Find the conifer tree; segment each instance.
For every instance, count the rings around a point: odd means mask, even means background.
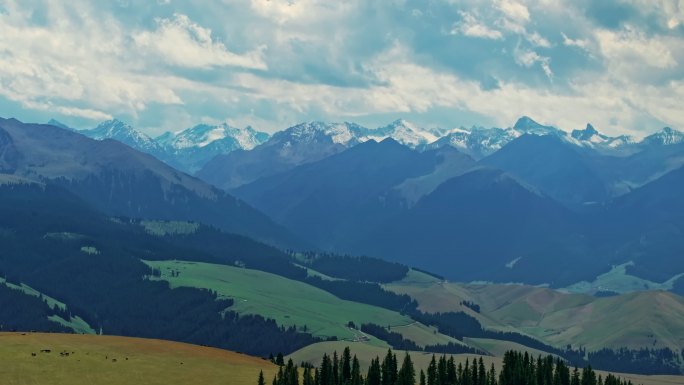
[[[457,382],[457,376],[455,362],[453,357],[454,356],[450,357],[447,363],[447,383],[450,384],[456,384]]]
[[[371,361],[366,378],[366,385],[382,385],[381,378],[381,370],[380,366],[379,357],[377,357]]]
[[[363,379],[361,373],[360,364],[358,359],[355,354],[352,360],[351,371],[350,376],[351,376],[349,384],[352,385],[363,385]]]
[[[341,376],[340,380],[340,384],[345,385],[349,385],[351,378],[351,355],[349,347],[345,347],[342,355]]]
[[[397,379],[395,383],[397,385],[415,385],[415,370],[409,354],[408,355],[408,351],[405,355],[401,368],[398,372]]]
[[[339,376],[340,378],[340,372],[339,361],[338,356],[336,350],[333,354],[332,378],[332,385],[340,385]]]
[[[427,373],[427,385],[438,385],[437,382],[437,367],[435,355],[433,355],[431,360],[428,366]]]
[[[319,376],[320,376],[320,385],[333,385],[332,370],[332,365],[329,357],[324,353],[321,363]]]
[[[570,384],[571,385],[581,385],[580,382],[580,375],[577,367],[575,367],[571,377]]]

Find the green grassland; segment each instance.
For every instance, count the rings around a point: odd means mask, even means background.
[[[161,271],[161,279],[168,281],[172,287],[191,287],[209,289],[215,291],[221,296],[233,298],[235,303],[231,309],[243,314],[258,314],[268,318],[275,319],[278,324],[288,326],[296,325],[300,328],[306,325],[308,331],[317,336],[323,337],[336,336],[341,339],[354,339],[356,333],[345,325],[351,320],[357,325],[365,323],[374,323],[393,326],[412,324],[411,319],[398,313],[378,307],[342,300],[327,292],[304,283],[265,272],[231,266],[192,262],[176,261],[148,261],[147,264]],[[180,271],[178,277],[171,276],[170,271]],[[383,342],[373,340],[378,346],[386,346]]]
[[[50,384],[55,385],[120,385],[135,384],[164,385],[196,384],[217,385],[221,384],[244,385],[254,385],[260,370],[270,379],[274,374],[277,368],[269,362],[257,358],[218,349],[167,341],[109,336],[29,333],[0,333],[0,383],[18,385]],[[40,352],[48,348],[50,353]],[[69,352],[68,356],[59,353]]]
[[[453,343],[458,345],[462,345],[462,343],[456,339],[437,332],[437,328],[428,326],[417,322],[412,323],[407,325],[390,326],[389,331],[401,334],[406,339],[416,342],[419,347],[423,348],[427,345],[432,345]]]
[[[678,274],[663,283],[658,283],[630,275],[627,271],[627,267],[633,265],[632,261],[627,263],[615,266],[608,272],[600,275],[593,282],[583,281],[567,287],[563,290],[573,293],[595,293],[601,291],[620,293],[627,293],[646,290],[668,290],[672,289],[674,282],[684,274]]]
[[[513,350],[521,352],[526,352],[535,357],[541,355],[545,356],[550,353],[540,350],[531,348],[514,342],[508,341],[490,339],[476,338],[464,338],[465,343],[466,342],[471,346],[477,347],[492,354],[496,357],[502,357],[506,351]]]
[[[464,285],[456,284],[441,280],[424,273],[411,269],[405,278],[398,281],[383,285],[385,289],[390,290],[396,293],[409,295],[417,301],[419,305],[419,310],[430,313],[445,312],[464,312],[476,318],[484,327],[495,330],[510,331],[515,329],[491,317],[485,312],[478,313],[467,307],[461,304],[464,301],[469,301],[480,304],[479,299],[475,294],[470,292]]]
[[[422,311],[433,312],[464,311],[476,317],[485,327],[496,330],[515,330],[538,338],[554,346],[582,346],[590,350],[606,347],[616,348],[621,347],[669,347],[679,351],[684,344],[684,299],[671,293],[662,291],[646,291],[629,293],[611,297],[597,298],[586,294],[570,293],[539,287],[520,285],[479,285],[444,282],[413,270],[407,277],[400,281],[385,285],[386,288],[416,298]],[[481,306],[481,313],[477,314],[460,304],[465,300],[472,301]]]

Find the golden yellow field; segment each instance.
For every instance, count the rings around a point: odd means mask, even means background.
[[[275,366],[265,360],[224,350],[168,341],[109,336],[33,333],[0,333],[0,385],[28,385],[43,384],[66,385],[101,385],[156,384],[162,385],[199,384],[212,385],[216,384],[255,385],[259,371],[263,370],[266,378],[270,381],[275,372]],[[50,350],[49,354],[40,350]]]

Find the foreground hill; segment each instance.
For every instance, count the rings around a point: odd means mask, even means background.
[[[252,385],[261,370],[270,379],[278,368],[266,360],[224,350],[168,341],[110,336],[99,336],[33,333],[0,333],[0,360],[3,364],[3,369],[0,373],[0,384],[102,385],[149,384],[171,385],[178,384],[215,384]]]

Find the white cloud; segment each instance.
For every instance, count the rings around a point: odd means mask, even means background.
[[[485,24],[477,20],[476,16],[469,12],[459,11],[459,15],[463,18],[461,21],[455,24],[451,31],[451,34],[461,34],[466,36],[473,37],[498,40],[503,38],[503,34],[498,30],[490,28]]]
[[[681,1],[635,0],[645,15],[654,15],[664,30],[646,31],[644,26],[633,26],[619,30],[602,30],[574,2],[494,0],[484,2],[440,0],[410,3],[404,0],[382,2],[305,0],[236,0],[184,2],[161,0],[143,6],[133,1],[124,9],[106,2],[39,0],[0,0],[5,11],[0,13],[0,102],[10,100],[30,112],[39,111],[94,120],[120,116],[160,130],[184,128],[194,122],[227,120],[274,130],[302,120],[398,115],[404,113],[425,114],[425,122],[433,120],[433,109],[464,110],[506,126],[524,114],[571,129],[590,121],[609,131],[655,128],[636,126],[637,122],[659,121],[684,128],[684,113],[679,106],[684,98],[681,63],[684,58],[684,38],[665,28],[682,28]],[[483,73],[496,79],[497,87],[482,87]],[[435,125],[459,125],[457,114],[453,121],[434,120]],[[460,11],[460,21],[452,25],[454,13]],[[541,72],[553,82],[539,82]],[[455,35],[444,40],[445,31]]]
[[[174,65],[191,68],[207,68],[225,66],[232,66],[263,70],[268,69],[263,59],[265,46],[259,47],[257,50],[240,55],[229,51],[222,42],[215,40],[212,36],[212,31],[191,21],[188,16],[181,14],[175,14],[173,19],[157,19],[158,27],[155,31],[142,31],[134,35],[133,39],[138,48],[147,51],[158,54],[165,62]]]
[[[530,14],[528,9],[525,5],[513,0],[501,0],[498,5],[499,9],[503,12],[508,19],[520,24],[526,24],[530,19]]]
[[[561,32],[561,35],[563,39],[563,44],[566,46],[577,47],[582,49],[586,49],[590,46],[588,45],[590,44],[588,40],[578,39],[572,39],[568,37],[565,33]]]
[[[549,40],[542,36],[537,32],[533,32],[531,33],[527,33],[526,36],[527,40],[534,45],[538,47],[546,48],[550,48],[552,45]]]
[[[521,49],[517,48],[514,53],[516,63],[521,66],[528,68],[530,68],[538,63],[549,80],[552,80],[554,75],[550,67],[550,58],[541,56],[536,52],[531,50]]]
[[[670,47],[663,39],[647,37],[644,33],[638,31],[631,27],[618,31],[600,30],[595,34],[603,57],[610,63],[613,68],[619,67],[623,69],[640,69],[642,65],[657,69],[664,69],[676,67],[678,63],[674,58]],[[678,45],[682,45],[681,39]]]

